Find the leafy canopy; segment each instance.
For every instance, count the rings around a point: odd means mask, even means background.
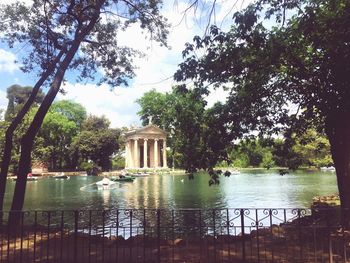
[[[210,108],[207,107],[206,94],[196,88],[190,89],[182,85],[173,87],[172,92],[163,94],[153,90],[146,93],[137,101],[142,109],[138,112],[144,125],[148,123],[149,117],[152,117],[152,122],[163,128],[169,132],[168,142],[171,149],[172,165],[183,168],[191,174],[199,169],[211,170],[219,161],[227,159],[227,155],[226,146],[229,145],[231,138],[227,133],[227,129],[223,126],[223,114],[222,116],[223,105],[219,103]]]
[[[133,57],[141,55],[138,51],[123,45],[119,41],[121,33],[135,24],[139,25],[142,30],[149,32],[150,39],[157,41],[162,45],[166,45],[167,30],[168,26],[166,19],[160,15],[161,0],[127,0],[75,1],[33,0],[30,6],[20,2],[0,6],[0,29],[2,33],[1,40],[7,43],[11,48],[16,46],[25,47],[26,54],[20,61],[24,72],[37,72],[40,76],[43,71],[49,68],[54,58],[59,57],[61,53],[66,54],[77,38],[87,26],[94,15],[97,3],[102,3],[101,9],[97,10],[99,14],[99,18],[90,32],[82,39],[82,43],[69,66],[70,70],[75,70],[78,75],[78,80],[85,79],[95,79],[99,83],[106,82],[112,86],[127,85],[127,81],[134,76]],[[103,74],[99,73],[102,68]]]
[[[237,130],[233,129],[237,136],[248,133],[253,130],[264,132],[278,132],[285,127],[304,130],[311,124],[323,129],[325,121],[346,115],[350,110],[350,66],[349,62],[350,52],[349,46],[350,42],[350,2],[345,0],[301,0],[273,1],[261,0],[249,6],[245,11],[236,13],[233,18],[234,22],[229,32],[223,32],[215,26],[211,27],[210,34],[204,37],[195,37],[192,44],[188,43],[186,48],[183,52],[184,60],[174,78],[181,81],[191,78],[198,87],[205,88],[207,84],[229,87],[230,93],[226,107],[229,112],[228,122],[237,124]],[[204,52],[204,56],[195,56],[198,50]],[[287,18],[286,13],[292,14]]]

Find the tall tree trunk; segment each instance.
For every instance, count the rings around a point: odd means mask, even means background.
[[[341,203],[342,215],[343,223],[347,226],[349,226],[350,214],[350,110],[339,110],[334,113],[329,115],[326,120],[326,132],[331,146],[331,150],[332,156],[336,170],[337,180],[340,199]]]
[[[56,65],[60,60],[63,54],[63,50],[58,55],[52,62],[47,69],[41,76],[35,85],[28,99],[24,105],[8,127],[5,134],[5,145],[2,159],[0,177],[0,211],[4,210],[3,209],[4,198],[6,189],[6,181],[8,173],[9,166],[11,161],[11,154],[13,146],[13,136],[14,132],[18,126],[20,124],[32,105],[40,89],[40,88],[50,75],[55,71]],[[0,221],[2,225],[2,212],[0,215]]]
[[[85,37],[92,29],[96,23],[99,17],[101,7],[105,1],[101,0],[97,2],[95,12],[89,23],[84,27],[77,28],[75,36],[71,46],[67,52],[66,55],[56,71],[53,82],[49,90],[37,112],[30,126],[21,141],[21,147],[22,149],[20,157],[18,174],[9,218],[8,225],[10,230],[16,229],[16,227],[20,220],[20,211],[22,210],[24,202],[27,179],[27,175],[29,171],[31,158],[31,153],[35,137],[42,124],[44,118],[57,94],[60,88],[66,71],[78,49],[82,41]]]

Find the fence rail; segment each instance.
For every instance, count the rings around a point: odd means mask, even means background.
[[[0,234],[0,262],[206,262],[342,262],[346,262],[349,248],[349,232],[341,225],[339,211],[334,209],[255,209],[237,208],[239,209],[210,209],[206,210],[190,209],[173,210],[155,209],[121,209],[97,211],[93,210],[83,211],[28,211],[18,212],[20,223],[15,229],[2,226]],[[10,213],[3,212],[4,223]]]

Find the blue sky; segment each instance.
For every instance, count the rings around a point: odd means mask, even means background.
[[[183,12],[188,6],[188,0],[164,0],[164,7],[162,12],[172,25],[170,31],[168,43],[171,48],[159,47],[157,43],[147,41],[136,24],[121,34],[120,41],[124,44],[144,52],[146,57],[134,60],[137,67],[136,76],[130,83],[130,87],[111,87],[104,85],[98,87],[93,83],[77,83],[73,78],[69,78],[64,87],[66,95],[59,94],[56,99],[70,99],[82,104],[90,114],[103,115],[109,118],[113,127],[118,127],[134,125],[141,125],[137,113],[139,107],[135,101],[145,93],[153,88],[161,92],[171,91],[171,86],[175,84],[172,77],[182,59],[181,53],[186,42],[191,42],[195,35],[202,36],[207,24],[207,19],[200,19],[207,16],[209,9],[201,7],[213,1],[203,0],[202,5],[197,8],[195,13],[193,9],[184,16]],[[22,56],[26,56],[25,48],[8,49],[3,43],[0,47],[0,108],[6,108],[7,103],[6,94],[6,88],[12,84],[29,85],[34,85],[37,79],[34,74],[24,74],[19,69],[19,64],[14,61],[20,61]],[[252,1],[242,0],[232,8],[233,0],[218,0],[216,8],[216,24],[226,26],[230,24],[232,13],[248,5]],[[208,99],[209,106],[219,100],[224,100],[227,94],[221,90],[215,90]],[[16,0],[5,0],[4,3],[12,3]],[[26,0],[29,4],[30,0]]]

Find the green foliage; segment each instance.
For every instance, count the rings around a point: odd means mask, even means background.
[[[110,121],[104,117],[91,116],[87,117],[85,108],[81,105],[72,101],[62,100],[54,103],[45,117],[43,123],[35,140],[32,156],[33,159],[42,161],[47,164],[50,170],[58,170],[65,169],[72,170],[80,168],[89,171],[96,171],[102,168],[106,170],[111,168],[110,160],[112,155],[118,152],[120,139],[120,131],[109,128]],[[13,157],[11,161],[10,172],[17,174],[19,158],[20,141],[23,135],[28,128],[37,111],[38,107],[32,107],[27,115],[16,130],[14,136],[14,146],[12,152]],[[28,97],[31,88],[14,85],[8,89],[12,97],[16,110],[25,102]],[[0,151],[4,144],[4,134],[9,122],[0,119],[0,129],[1,133],[0,140]],[[86,144],[80,144],[81,148],[77,147],[76,143],[79,139]],[[91,158],[91,162],[86,162]],[[42,99],[40,94],[39,100]]]
[[[56,112],[66,117],[68,120],[73,122],[80,128],[82,124],[87,117],[86,109],[81,105],[72,101],[66,100],[61,100],[52,104],[51,108],[51,111]]]
[[[91,162],[87,162],[83,161],[85,162],[81,162],[78,168],[81,170],[86,171],[88,174],[92,174],[94,166],[95,165]]]
[[[23,106],[26,101],[27,101],[33,89],[32,87],[27,86],[23,87],[19,85],[14,84],[7,88],[7,94],[8,104],[5,115],[5,120],[9,122],[19,111]],[[42,91],[40,90],[37,95],[34,102],[34,106],[41,103],[43,99],[44,95]]]
[[[294,133],[293,137],[293,141],[287,143],[285,139],[258,139],[254,137],[252,138],[241,140],[231,151],[229,155],[234,167],[240,167],[244,168],[249,167],[263,167],[268,169],[276,166],[281,167],[288,167],[292,169],[296,169],[301,166],[310,167],[315,167],[319,168],[323,166],[331,166],[333,163],[331,156],[329,143],[326,137],[322,134],[318,133],[313,129],[309,129],[303,135],[298,137]]]
[[[164,126],[168,129],[170,125],[169,120],[170,111],[168,107],[169,98],[170,94],[165,94],[158,92],[154,89],[150,91],[145,93],[141,98],[136,101],[140,106],[141,108],[138,114],[144,126],[149,124],[150,117],[153,123],[161,127]]]
[[[125,159],[124,157],[120,155],[116,155],[112,160],[112,170],[117,170],[124,169],[125,167]]]
[[[83,129],[80,133],[75,139],[73,143],[73,147],[79,154],[84,161],[92,161],[99,169],[106,170],[110,170],[112,167],[112,155],[116,153],[120,149],[118,141],[120,136],[120,129],[113,129],[109,128],[109,121],[104,116],[100,117],[94,116],[89,116],[82,124]]]
[[[5,141],[5,132],[7,128],[8,123],[6,122],[5,122],[4,118],[4,114],[3,114],[4,112],[1,108],[0,110],[0,154],[2,154]],[[1,160],[0,163],[1,165]]]
[[[150,116],[154,123],[170,132],[168,140],[172,153],[168,156],[172,158],[169,163],[178,167],[183,168],[188,172],[192,173],[199,169],[209,169],[215,166],[219,162],[227,159],[226,147],[229,143],[230,138],[226,135],[226,129],[223,125],[223,118],[221,114],[223,109],[222,104],[216,104],[211,108],[207,108],[205,98],[206,93],[202,93],[202,89],[189,89],[184,86],[175,86],[171,93],[162,94],[153,90],[145,94],[142,98],[137,101],[141,107],[139,114],[144,124],[147,124]]]
[[[243,168],[250,167],[259,167],[270,168],[275,165],[274,157],[272,152],[274,148],[270,145],[265,145],[264,139],[260,139],[250,138],[251,139],[242,140],[234,147],[229,156],[232,162],[234,167],[239,167]]]
[[[297,143],[293,148],[294,151],[300,155],[303,161],[303,165],[316,167],[329,166],[333,165],[333,162],[330,151],[330,146],[329,142],[325,136],[317,133],[315,130],[309,129],[300,137],[296,139]]]
[[[298,138],[310,128],[316,128],[321,134],[325,131],[331,143],[332,155],[338,172],[336,176],[347,178],[349,158],[350,125],[348,120],[350,115],[350,66],[348,59],[350,55],[349,43],[350,35],[349,25],[350,2],[345,0],[318,0],[272,1],[261,0],[254,3],[244,10],[235,14],[232,27],[227,33],[212,25],[209,35],[202,37],[195,37],[192,43],[188,43],[183,53],[184,59],[175,75],[175,79],[179,81],[193,80],[197,87],[207,90],[209,86],[223,86],[231,91],[225,106],[226,123],[233,123],[234,127],[229,130],[234,138],[241,138],[255,130],[262,135],[284,134],[283,144],[275,144],[273,155],[280,157],[275,159],[275,164],[295,168],[304,164],[317,166],[330,163],[329,153],[325,141],[316,141],[301,148]],[[340,193],[346,193],[348,206],[350,207],[350,193],[344,183],[340,186]],[[270,166],[270,157],[266,156],[264,162],[266,166]],[[249,160],[253,157],[247,153]],[[204,56],[197,56],[200,52]]]
[[[22,70],[26,72],[41,72],[49,67],[51,61],[63,50],[66,55],[77,39],[83,43],[80,47],[69,66],[69,70],[75,70],[79,81],[83,79],[93,79],[98,78],[99,83],[106,82],[114,86],[127,85],[127,80],[134,76],[133,58],[142,55],[139,51],[119,44],[119,34],[136,24],[145,32],[149,33],[149,38],[158,42],[162,45],[166,45],[167,31],[168,25],[166,19],[160,14],[161,0],[153,0],[130,1],[124,0],[118,1],[114,0],[90,1],[59,1],[49,2],[42,0],[35,0],[29,5],[19,2],[12,4],[2,5],[0,9],[0,29],[3,33],[1,37],[11,48],[23,44],[30,45],[25,56],[21,58]],[[93,27],[87,31],[90,24],[97,16],[97,21],[93,23]],[[100,68],[105,69],[103,74],[97,74]]]

